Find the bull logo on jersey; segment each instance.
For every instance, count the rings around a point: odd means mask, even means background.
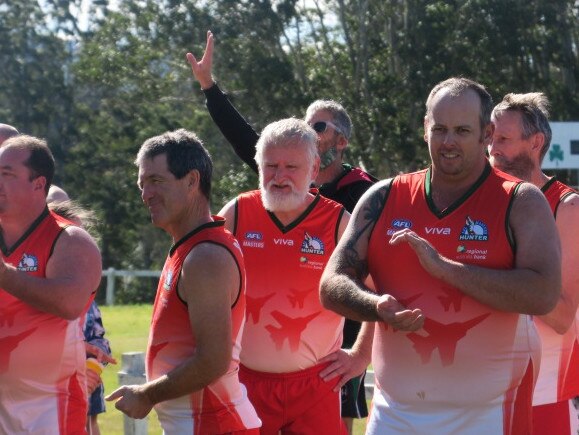
[[[166,275],[165,278],[163,285],[163,289],[167,291],[168,291],[172,288],[171,287],[173,276],[173,271],[171,270],[169,270]]]
[[[304,237],[304,241],[302,242],[301,251],[303,253],[311,254],[324,255],[324,245],[322,241],[317,237],[311,236],[306,232]]]
[[[21,271],[29,272],[33,272],[38,271],[38,260],[36,256],[31,254],[28,254],[24,253],[21,259],[18,264],[17,269]]]
[[[474,220],[467,216],[466,219],[466,223],[461,232],[458,240],[477,241],[488,241],[488,231],[487,227],[485,223],[479,220]]]

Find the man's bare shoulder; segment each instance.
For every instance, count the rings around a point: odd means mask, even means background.
[[[579,213],[579,193],[573,192],[563,198],[563,199],[559,205],[559,210],[565,209],[570,213]]]
[[[576,227],[579,231],[579,193],[572,193],[564,197],[557,208],[556,219],[558,224],[565,223],[569,225],[568,230],[574,230]]]
[[[64,229],[55,246],[55,251],[63,249],[64,250],[69,248],[86,249],[92,251],[96,250],[98,253],[98,248],[96,242],[88,232],[82,228],[74,225],[70,225]]]

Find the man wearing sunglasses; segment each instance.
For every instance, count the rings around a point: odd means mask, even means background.
[[[351,213],[359,199],[377,179],[359,168],[353,167],[343,162],[343,156],[351,135],[352,127],[351,119],[341,104],[331,100],[316,100],[306,110],[305,121],[318,133],[318,151],[320,158],[320,169],[314,183],[319,189],[320,194],[343,205],[346,210]],[[205,94],[207,107],[214,121],[239,157],[254,171],[259,172],[255,161],[256,145],[260,137],[251,126],[235,108],[212,78],[213,34],[208,31],[206,48],[202,60],[198,62],[192,53],[186,54],[193,73]],[[354,418],[363,418],[368,415],[364,388],[364,375],[349,381],[342,389],[342,415],[350,433]],[[360,323],[346,318],[344,329],[343,347],[349,350],[353,346],[360,329]]]

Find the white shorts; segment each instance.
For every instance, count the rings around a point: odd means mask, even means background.
[[[429,404],[418,409],[410,405],[402,405],[391,402],[379,388],[375,386],[371,410],[367,425],[366,435],[418,434],[431,435],[436,434],[455,435],[486,435],[503,434],[503,415],[502,404],[493,405],[487,404],[476,409],[458,408],[453,409],[448,407],[437,409]]]

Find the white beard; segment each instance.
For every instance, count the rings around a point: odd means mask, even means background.
[[[286,212],[294,210],[301,207],[304,203],[309,190],[307,189],[302,192],[297,191],[294,185],[290,184],[293,192],[287,193],[276,191],[272,191],[272,187],[273,182],[270,182],[265,188],[261,182],[260,184],[260,188],[263,204],[266,210],[273,212]]]

